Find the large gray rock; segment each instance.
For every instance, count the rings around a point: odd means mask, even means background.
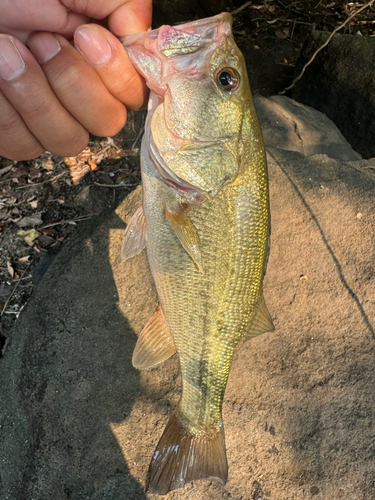
[[[374,332],[375,271],[375,218],[373,214],[375,181],[368,175],[370,162],[344,164],[323,156],[306,157],[296,152],[269,150],[272,227],[271,253],[265,283],[265,296],[277,330],[242,344],[235,356],[223,405],[230,478],[226,486],[210,481],[192,483],[167,495],[172,500],[308,499],[375,499],[374,420],[375,341]],[[0,500],[132,500],[157,498],[143,492],[144,478],[153,449],[180,394],[180,380],[176,356],[156,369],[138,373],[130,364],[137,335],[156,305],[156,298],[144,253],[123,264],[119,257],[125,224],[140,202],[140,189],[135,190],[115,211],[85,225],[58,255],[12,331],[11,342],[0,364]]]
[[[375,157],[374,125],[375,117],[375,39],[367,36],[336,34],[326,47],[319,53],[292,90],[292,97],[298,101],[311,106],[321,111],[334,121],[350,144],[365,158]],[[329,32],[314,31],[305,46],[296,67],[295,75],[299,74],[303,66],[312,56],[317,49],[327,40]]]
[[[349,161],[361,159],[360,155],[354,151],[333,122],[324,114],[310,107],[297,102],[285,96],[272,96],[268,98],[256,94],[254,101],[264,140],[266,147],[272,147],[285,150],[299,152],[307,156],[319,154],[326,154],[332,158],[344,161]]]

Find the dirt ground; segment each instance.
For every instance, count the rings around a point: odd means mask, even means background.
[[[35,160],[15,162],[0,157],[0,356],[4,349],[10,330],[41,278],[49,262],[67,241],[79,223],[108,208],[112,207],[139,182],[139,149],[144,120],[144,112],[130,113],[128,122],[123,131],[113,138],[93,138],[86,150],[74,158],[55,157],[47,152]],[[288,3],[279,0],[254,3],[235,2],[233,30],[238,44],[246,57],[250,81],[253,92],[268,96],[281,91],[291,82],[295,65],[304,42],[313,28],[331,31],[347,17],[359,5],[352,2],[323,0],[316,2],[299,0]],[[375,9],[369,8],[347,25],[342,32],[374,36],[375,30]],[[42,264],[36,265],[45,256]]]

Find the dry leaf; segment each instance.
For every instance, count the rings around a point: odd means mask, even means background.
[[[17,231],[17,235],[21,237],[26,243],[30,243],[40,236],[40,234],[38,231],[34,229],[31,229],[26,231],[22,230]]]
[[[18,260],[18,261],[20,264],[28,262],[28,261],[30,257],[30,255],[25,255],[27,256],[20,257]]]
[[[0,209],[0,220],[3,220],[7,218],[8,216],[9,209],[7,208],[4,208]]]
[[[15,177],[17,179],[22,176],[28,175],[29,169],[29,167],[25,165],[21,165],[14,171],[12,173],[13,181]]]
[[[40,214],[33,214],[35,215],[23,217],[20,221],[17,222],[18,227],[22,227],[35,226],[39,225],[43,223],[43,221],[40,216]]]
[[[10,262],[8,260],[7,263],[7,269],[12,278],[14,277],[14,270]]]
[[[56,240],[48,235],[42,234],[42,235],[38,237],[38,241],[43,247],[47,247],[54,243],[56,243]]]
[[[9,166],[4,167],[0,169],[0,176],[1,176],[9,172],[13,167],[13,165],[9,165]]]
[[[284,32],[280,30],[276,30],[275,33],[276,36],[281,39],[286,39],[287,37],[287,36]]]
[[[117,147],[114,141],[111,137],[107,137],[105,143],[103,140],[104,145],[106,142],[107,144],[116,148],[117,148]]]

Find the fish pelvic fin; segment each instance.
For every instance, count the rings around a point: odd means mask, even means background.
[[[133,257],[139,254],[146,246],[146,229],[147,231],[146,221],[144,213],[143,206],[141,205],[134,214],[126,227],[124,239],[122,246],[121,253],[122,260],[124,261]]]
[[[161,363],[169,358],[176,352],[176,348],[162,310],[159,304],[155,311],[140,334],[133,354],[132,361],[133,366],[138,369],[144,369],[151,368]]]
[[[263,295],[262,295],[260,300],[256,314],[249,330],[247,338],[252,338],[263,333],[275,330],[272,320],[265,303]]]
[[[180,405],[178,405],[171,417],[156,448],[151,461],[146,481],[146,490],[159,495],[165,495],[169,491],[183,487],[187,483],[194,480],[216,478],[224,484],[227,480],[228,472],[223,426],[221,421],[219,428],[205,430],[201,432],[193,433],[180,411]]]
[[[174,232],[185,250],[193,260],[199,270],[203,273],[202,257],[201,253],[199,235],[194,225],[189,217],[186,213],[185,209],[180,205],[176,211],[172,212],[165,210],[165,214]]]

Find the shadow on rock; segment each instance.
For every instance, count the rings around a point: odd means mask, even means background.
[[[110,238],[113,233],[121,237],[125,224],[116,213],[92,221],[80,230],[56,258],[12,332],[10,347],[0,364],[1,389],[0,432],[0,497],[4,500],[85,499],[100,500],[104,498],[116,500],[146,499],[143,488],[133,477],[112,428],[116,423],[126,421],[139,394],[139,373],[132,367],[131,358],[136,339],[134,329],[147,320],[147,306],[142,305],[144,312],[131,323],[135,315],[125,318],[119,309],[119,299],[110,264]],[[127,281],[127,288],[145,287],[140,273],[135,282]],[[138,302],[134,307],[143,309]]]

